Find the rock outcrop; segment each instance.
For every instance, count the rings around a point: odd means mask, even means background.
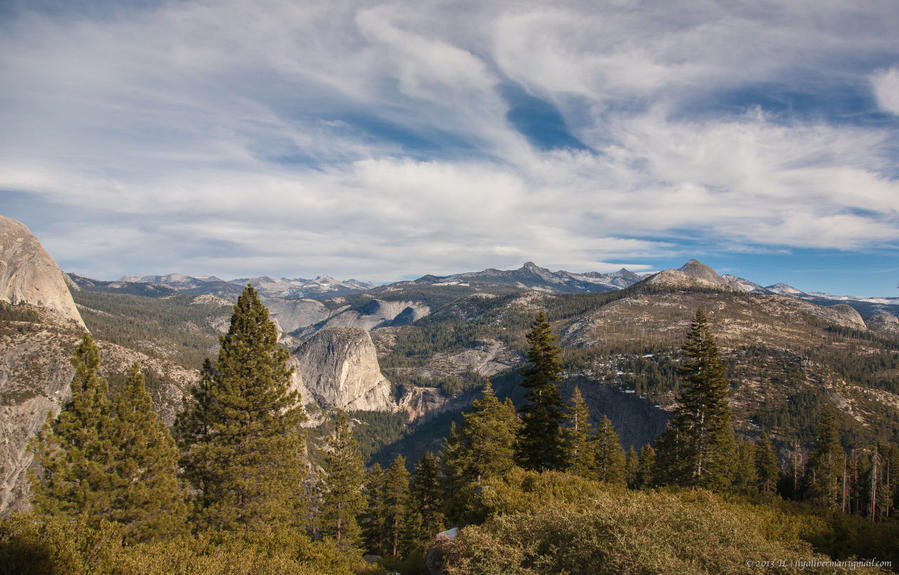
[[[49,310],[65,320],[74,322],[82,328],[86,328],[69,291],[64,276],[53,259],[43,248],[37,239],[23,223],[0,215],[0,300],[14,304],[25,303]]]
[[[378,411],[394,411],[397,407],[391,395],[391,384],[383,375],[378,364],[376,349],[368,332],[362,328],[330,328],[319,331],[295,350],[290,360],[294,366],[293,387],[301,392],[303,404],[315,403],[323,409],[332,409]]]
[[[654,286],[678,289],[710,289],[726,291],[734,291],[733,287],[713,270],[697,260],[692,259],[678,269],[669,269],[655,274],[642,281]]]
[[[339,312],[325,322],[325,328],[346,327],[356,327],[371,331],[370,330],[380,327],[409,324],[429,314],[431,309],[421,302],[409,301],[386,301],[373,299],[359,311],[350,309]]]
[[[56,414],[70,396],[70,384],[74,371],[69,360],[80,336],[72,331],[63,332],[52,326],[23,322],[4,322],[0,327],[0,517],[29,507],[30,489],[27,475],[34,459],[27,442],[37,434],[44,424],[49,413]]]
[[[847,304],[836,304],[838,305],[816,306],[816,315],[839,325],[846,327],[863,331],[867,330],[867,325],[857,310]]]
[[[865,323],[870,330],[881,333],[894,335],[899,334],[899,318],[889,312],[881,311],[865,319]]]

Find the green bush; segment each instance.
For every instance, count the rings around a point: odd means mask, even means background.
[[[800,561],[827,560],[798,537],[802,528],[792,523],[787,515],[770,506],[759,510],[753,506],[728,503],[723,498],[706,491],[630,491],[555,472],[536,473],[517,470],[504,478],[486,483],[479,496],[494,515],[482,525],[463,527],[458,538],[443,548],[449,573],[521,574],[580,573],[746,573],[803,571]]]

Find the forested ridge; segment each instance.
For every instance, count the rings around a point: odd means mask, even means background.
[[[625,451],[609,418],[592,418],[577,386],[568,398],[560,393],[566,357],[547,312],[530,317],[519,403],[497,397],[490,380],[483,380],[475,400],[435,450],[412,462],[399,455],[385,468],[377,464],[367,467],[353,429],[363,422],[342,412],[322,430],[318,463],[312,463],[301,409],[288,385],[287,351],[278,346],[275,328],[252,288],[247,288],[235,307],[228,333],[221,336],[217,360],[207,361],[171,433],[153,414],[143,375],[137,364],[114,391],[98,373],[101,355],[90,336],[85,336],[73,357],[72,399],[31,445],[42,468],[33,478],[34,512],[5,520],[0,527],[0,573],[381,573],[394,570],[415,574],[443,568],[449,573],[686,573],[753,572],[776,561],[779,571],[798,572],[811,562],[827,570],[840,570],[831,560],[898,561],[899,448],[894,441],[854,435],[828,403],[811,399],[799,411],[814,410],[815,418],[798,424],[812,435],[807,449],[800,448],[801,436],[776,438],[781,445],[795,444],[786,467],[776,453],[768,426],[760,424],[753,434],[735,433],[729,376],[735,370],[720,353],[711,320],[700,305],[682,335],[680,351],[663,370],[671,379],[674,408],[666,431],[653,443]],[[396,425],[389,416],[369,421],[387,431]],[[460,528],[457,537],[434,538],[449,527]],[[891,357],[885,353],[878,361],[891,370]],[[766,352],[746,349],[759,360]]]

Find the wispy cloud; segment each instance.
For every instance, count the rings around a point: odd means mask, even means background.
[[[871,79],[875,96],[880,107],[885,110],[895,115],[899,115],[899,66],[880,71],[874,74]]]
[[[90,231],[72,236],[74,227],[29,221],[64,267],[99,276],[173,270],[224,275],[328,273],[384,280],[415,274],[520,264],[525,259],[577,271],[613,268],[688,251],[700,243],[729,246],[734,253],[797,248],[894,249],[899,241],[899,183],[895,169],[899,131],[899,15],[891,3],[811,2],[776,3],[654,2],[569,3],[550,9],[543,3],[381,3],[224,0],[173,2],[90,10],[12,7],[0,23],[0,125],[0,187],[52,210],[82,218],[93,211]]]

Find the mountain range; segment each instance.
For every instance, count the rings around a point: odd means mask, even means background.
[[[434,450],[488,377],[499,396],[524,401],[518,377],[527,345],[525,335],[538,310],[545,310],[563,349],[564,397],[579,386],[595,420],[609,416],[626,446],[647,444],[661,431],[674,404],[680,346],[697,306],[706,310],[731,382],[731,402],[736,430],[750,438],[767,429],[784,461],[813,443],[817,410],[828,404],[839,412],[844,444],[876,438],[899,439],[899,305],[892,299],[863,300],[804,293],[782,285],[763,287],[745,279],[716,272],[695,259],[678,268],[642,276],[624,269],[612,274],[553,272],[529,262],[517,270],[488,270],[379,285],[321,277],[311,280],[258,277],[226,280],[179,275],[127,277],[112,283],[60,272],[23,225],[0,219],[0,238],[18,229],[24,240],[0,245],[4,284],[0,284],[0,424],[7,439],[0,452],[0,514],[27,505],[28,439],[67,398],[72,370],[68,360],[85,324],[101,347],[104,373],[113,388],[134,360],[144,367],[156,411],[170,423],[204,358],[216,355],[219,335],[227,330],[234,300],[248,282],[257,287],[278,326],[295,368],[294,386],[301,394],[314,431],[338,408],[355,410],[356,431],[369,460],[385,463],[401,452],[412,462],[426,449]],[[13,248],[30,245],[28,253]]]
[[[362,293],[381,288],[408,288],[412,286],[457,286],[483,290],[510,289],[529,289],[561,294],[600,293],[624,289],[652,276],[663,275],[658,281],[677,281],[671,272],[681,272],[695,280],[709,282],[706,287],[726,288],[747,293],[788,295],[822,305],[844,303],[851,306],[864,316],[884,311],[899,315],[899,297],[860,297],[833,295],[822,292],[807,293],[783,283],[764,286],[731,274],[718,274],[694,258],[680,268],[651,274],[639,274],[623,268],[611,273],[589,272],[577,273],[560,270],[554,272],[529,261],[513,270],[488,269],[443,276],[425,275],[415,280],[390,283],[379,286],[372,282],[353,279],[339,280],[325,274],[312,279],[260,276],[223,280],[215,276],[196,277],[175,273],[165,275],[125,276],[116,281],[95,280],[71,273],[66,276],[71,285],[91,290],[157,297],[165,297],[180,293],[197,295],[208,294],[228,298],[236,298],[247,284],[252,284],[263,297],[290,299],[324,299]]]

